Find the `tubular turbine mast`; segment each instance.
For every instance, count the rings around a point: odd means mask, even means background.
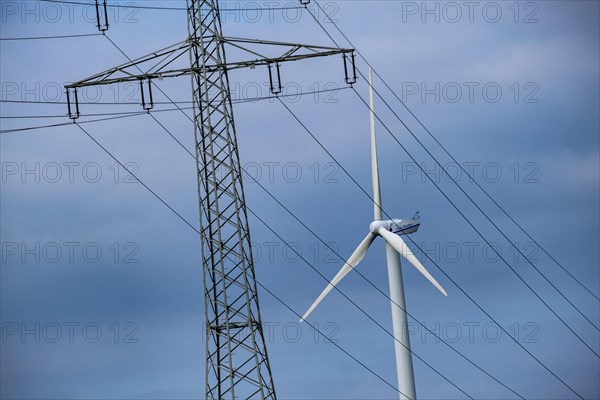
[[[154,106],[152,93],[153,79],[191,75],[194,107],[194,126],[198,180],[206,323],[206,399],[276,399],[261,319],[239,155],[231,99],[228,70],[268,66],[272,94],[281,93],[280,63],[333,55],[343,55],[346,84],[356,83],[354,50],[261,40],[223,37],[218,2],[214,0],[187,0],[189,38],[184,41],[66,86],[70,119],[76,120],[80,115],[77,89],[85,86],[104,85],[125,82],[140,82],[143,110],[150,111]],[[226,46],[248,58],[228,62],[225,55]],[[264,55],[267,49],[279,51],[275,57]],[[190,58],[190,65],[181,65],[186,53]]]

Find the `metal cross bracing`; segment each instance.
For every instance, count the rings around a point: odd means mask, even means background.
[[[334,55],[343,55],[346,83],[353,84],[356,80],[353,50],[264,40],[223,37],[218,2],[214,0],[188,0],[188,39],[184,41],[66,86],[70,118],[75,120],[81,115],[76,90],[81,87],[135,81],[140,81],[142,107],[150,112],[153,106],[152,87],[153,79],[191,75],[194,110],[194,124],[200,215],[206,327],[206,358],[205,387],[207,399],[277,399],[263,331],[257,290],[238,146],[231,99],[228,71],[243,68],[268,67],[271,92],[276,95],[282,90],[280,63]],[[227,62],[226,47],[231,47],[248,58]],[[189,65],[180,65],[185,58],[184,54],[189,54]],[[276,56],[265,54],[266,49],[277,50]]]

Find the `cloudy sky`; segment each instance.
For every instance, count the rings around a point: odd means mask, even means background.
[[[414,252],[450,294],[445,299],[409,265],[403,267],[412,332],[415,372],[418,396],[427,399],[517,397],[462,357],[455,350],[523,397],[540,399],[599,398],[599,282],[599,4],[593,1],[454,2],[358,1],[318,2],[397,95],[471,175],[536,241],[527,236],[480,191],[377,77],[375,87],[394,112],[376,98],[383,208],[392,217],[409,218],[419,209],[423,226],[412,236]],[[204,397],[204,306],[199,237],[74,125],[0,134],[1,167],[0,397],[8,399],[191,399]],[[315,271],[331,278],[360,241],[372,219],[371,194],[368,109],[344,82],[341,56],[282,65],[283,101],[336,159],[335,163],[277,100],[239,103],[234,107],[241,158],[245,169],[319,236],[313,236],[249,178],[244,181],[248,206],[307,260],[306,264],[254,216],[249,218],[258,280],[297,313],[303,313],[327,284]],[[377,241],[358,269],[340,284],[341,293],[333,292],[311,316],[310,322],[373,372],[366,369],[312,329],[264,289],[259,294],[276,390],[281,399],[397,399],[396,380],[383,242]],[[73,38],[1,41],[1,131],[69,122],[64,102],[63,85],[128,61],[107,38],[98,35]],[[85,129],[194,226],[199,225],[194,161],[148,114],[87,124]],[[334,46],[307,11],[294,9],[296,2],[226,2],[222,4],[225,35]],[[1,0],[1,38],[96,34],[94,8],[78,4]],[[108,37],[133,59],[186,39],[186,11],[110,7]],[[112,85],[81,92],[81,121],[100,118],[92,115],[140,111],[137,85]],[[234,99],[268,96],[267,69],[231,72]],[[152,114],[188,149],[194,149],[193,126],[181,112],[165,111]],[[169,97],[187,107],[191,96],[187,77],[156,82]],[[352,47],[313,3],[308,7],[341,46]],[[397,115],[474,201],[470,202],[400,122]],[[108,2],[113,4],[184,8],[185,1]],[[162,94],[155,92],[156,110],[172,110]],[[512,240],[513,247],[473,204],[473,202]],[[354,87],[363,98],[369,93],[362,77]],[[514,271],[501,261],[485,240],[494,246]],[[275,7],[288,10],[255,11],[255,7]],[[366,74],[367,64],[358,58],[358,70]],[[505,328],[503,333],[478,306]],[[594,294],[580,286],[561,266]],[[326,89],[334,91],[292,96]],[[483,240],[465,220],[482,232]],[[463,218],[442,193],[464,214]]]

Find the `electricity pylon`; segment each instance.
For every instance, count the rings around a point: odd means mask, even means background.
[[[218,3],[214,0],[188,0],[187,4],[189,37],[184,41],[66,86],[70,119],[76,120],[80,115],[77,88],[126,82],[140,82],[142,108],[149,111],[154,107],[152,89],[155,79],[191,75],[194,109],[194,127],[199,198],[206,323],[206,399],[276,399],[276,395],[262,326],[239,155],[228,76],[230,70],[267,66],[271,92],[276,95],[282,90],[280,64],[308,58],[343,55],[346,83],[353,84],[356,78],[353,50],[301,44],[228,37],[223,36]],[[225,52],[227,45],[249,58],[228,62]],[[263,52],[266,48],[278,50],[277,56],[266,56]],[[186,54],[190,55],[190,65],[178,66]],[[310,1],[301,0],[302,5]]]

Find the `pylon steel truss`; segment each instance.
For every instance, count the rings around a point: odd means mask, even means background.
[[[251,39],[223,37],[218,4],[216,0],[188,0],[188,24],[189,36],[187,40],[66,86],[69,103],[69,116],[75,120],[80,115],[76,88],[139,80],[142,88],[142,106],[149,111],[152,107],[152,79],[190,75],[192,80],[197,170],[199,197],[206,322],[206,399],[276,399],[276,397],[261,319],[238,147],[231,100],[228,71],[247,67],[268,66],[271,83],[271,91],[275,94],[281,90],[279,63],[338,54],[343,56],[347,83],[352,84],[356,79],[353,50]],[[247,59],[228,62],[225,55],[226,45],[235,48],[237,53],[249,55]],[[176,66],[189,53],[190,64],[184,67]],[[278,50],[275,56],[264,55],[265,48]],[[276,67],[276,75],[270,70]]]

